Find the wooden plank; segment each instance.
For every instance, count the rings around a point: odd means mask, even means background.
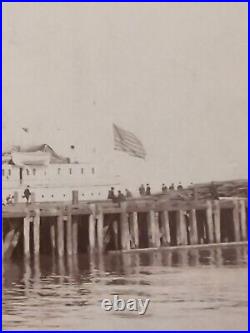
[[[246,216],[246,210],[245,201],[246,200],[242,199],[239,201],[240,217],[241,234],[241,238],[243,241],[247,240],[247,233]]]
[[[33,226],[34,244],[34,254],[37,255],[39,254],[40,250],[40,210],[36,208],[35,215],[33,222]]]
[[[191,245],[198,244],[198,236],[197,223],[196,210],[194,209],[192,209],[189,214],[190,222],[190,234],[189,232],[190,239],[190,243]]]
[[[185,216],[185,212],[182,210],[178,210],[180,211],[177,211],[176,231],[177,245],[186,245],[188,244],[187,235],[186,221]]]
[[[163,240],[163,246],[169,246],[171,243],[170,232],[169,217],[169,213],[168,211],[164,211],[160,213],[161,225],[161,229]]]
[[[130,248],[130,238],[129,229],[128,218],[128,214],[126,210],[127,206],[126,202],[122,202],[121,205],[122,212],[120,215],[121,234],[121,246],[122,250],[129,250]]]
[[[233,218],[234,234],[234,241],[238,242],[239,240],[240,242],[240,227],[239,210],[239,203],[238,199],[234,199]]]
[[[77,254],[78,252],[78,220],[77,216],[72,216],[72,252],[73,254]]]
[[[63,256],[64,252],[64,229],[63,214],[61,213],[57,218],[57,252],[58,256]]]
[[[27,257],[31,256],[30,255],[30,217],[28,211],[27,214],[23,221],[23,227],[24,245],[24,255]]]
[[[208,243],[212,243],[214,242],[213,231],[214,233],[213,222],[212,203],[212,202],[213,201],[209,200],[207,202],[206,215],[207,233]]]
[[[139,236],[138,219],[138,214],[137,212],[134,212],[130,213],[130,226],[131,234],[132,248],[139,248]]]
[[[104,223],[104,216],[102,211],[99,211],[97,217],[97,236],[98,250],[101,252],[103,252],[104,246],[104,229],[103,231]]]
[[[72,218],[71,211],[69,210],[67,215],[66,226],[66,243],[67,255],[72,255],[73,251],[73,247],[72,224]]]
[[[215,200],[214,203],[214,229],[215,243],[217,243],[221,242],[221,231],[220,214],[220,205],[219,200]]]

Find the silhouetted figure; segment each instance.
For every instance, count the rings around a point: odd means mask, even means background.
[[[112,186],[108,193],[108,199],[110,199],[114,200],[115,198],[114,189]]]
[[[125,189],[126,194],[126,198],[132,198],[132,193],[127,189]]]
[[[127,200],[126,199],[125,195],[119,190],[118,192],[117,201],[120,202]]]
[[[10,193],[6,198],[6,203],[7,205],[12,203],[12,197]]]
[[[151,195],[151,189],[148,183],[146,186],[146,195]]]
[[[167,193],[167,186],[164,184],[162,184],[162,193]]]
[[[145,189],[144,185],[142,184],[139,188],[139,194],[142,196],[144,196],[146,192]]]
[[[29,203],[30,201],[31,192],[30,191],[29,186],[28,184],[25,190],[24,189],[24,193],[23,197],[26,198],[26,203]]]
[[[175,186],[173,182],[169,187],[169,190],[175,190]]]
[[[177,187],[177,190],[183,190],[183,187],[180,181]]]

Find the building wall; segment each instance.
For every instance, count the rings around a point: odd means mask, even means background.
[[[96,182],[97,177],[97,173],[96,166],[92,164],[50,164],[49,167],[36,166],[28,167],[24,167],[22,173],[22,183],[20,180],[20,168],[15,166],[6,164],[2,164],[2,180],[3,188],[10,188],[24,185],[37,186],[71,186],[75,185],[79,186],[84,185],[90,185]]]

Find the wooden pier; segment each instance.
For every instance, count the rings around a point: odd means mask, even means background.
[[[126,251],[139,249],[184,246],[194,246],[198,244],[214,244],[247,241],[247,216],[248,202],[246,198],[237,198],[217,200],[170,200],[164,197],[160,198],[149,197],[133,199],[118,203],[114,203],[107,200],[98,202],[81,202],[76,199],[77,195],[74,191],[72,203],[46,203],[18,204],[3,207],[3,238],[11,230],[20,233],[19,241],[15,250],[15,254],[27,257],[47,253],[61,257],[74,255],[78,253],[102,253],[108,251],[121,250]]]

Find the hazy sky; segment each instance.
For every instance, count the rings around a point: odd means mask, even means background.
[[[30,132],[27,136],[31,142],[51,144],[60,153],[66,153],[70,144],[75,144],[82,161],[88,158],[88,153],[95,146],[97,159],[112,160],[112,165],[137,182],[144,180],[157,184],[181,181],[188,182],[243,178],[247,178],[247,3],[241,3],[119,3],[3,3],[3,116],[6,127],[5,139],[13,144],[21,141],[18,128],[29,127]],[[112,122],[135,133],[144,144],[147,152],[146,162],[121,153],[113,152]]]

